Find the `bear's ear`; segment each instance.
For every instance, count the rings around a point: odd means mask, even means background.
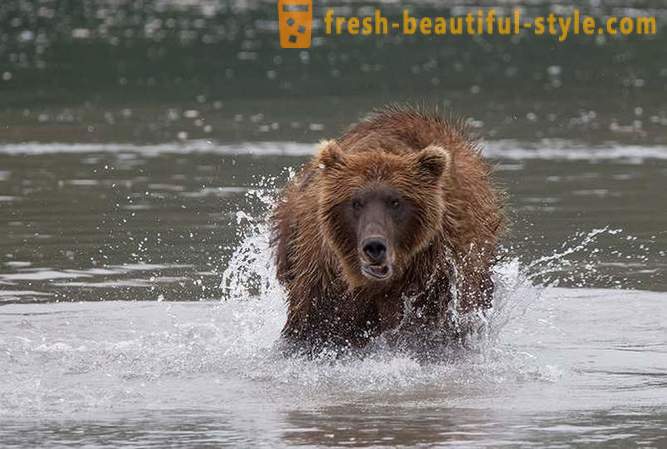
[[[344,166],[345,164],[345,156],[341,148],[335,140],[327,140],[320,142],[318,148],[318,153],[316,158],[319,168],[324,169],[329,169]]]
[[[448,170],[451,162],[451,156],[449,152],[439,145],[432,144],[415,154],[417,169],[419,173],[431,179],[435,180],[439,179],[444,172]]]

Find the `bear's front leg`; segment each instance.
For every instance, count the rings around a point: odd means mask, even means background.
[[[402,322],[404,311],[404,301],[402,295],[398,295],[387,292],[387,293],[380,294],[376,297],[374,302],[377,313],[377,333],[380,334],[389,330],[397,329]]]

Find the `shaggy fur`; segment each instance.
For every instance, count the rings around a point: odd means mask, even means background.
[[[446,314],[455,298],[457,310],[465,312],[491,307],[493,288],[491,270],[495,257],[497,241],[504,227],[501,194],[491,185],[489,165],[482,160],[476,142],[469,138],[460,124],[445,120],[438,115],[401,107],[389,107],[375,113],[352,127],[338,139],[322,143],[316,156],[284,190],[273,214],[273,243],[275,247],[278,277],[288,293],[288,317],[282,334],[288,341],[312,348],[327,346],[363,346],[372,338],[388,330],[410,326],[414,328],[447,327]],[[396,252],[397,275],[387,282],[370,282],[360,275],[356,244],[340,223],[339,210],[355,190],[369,185],[386,185],[398,190],[416,211],[407,225],[410,231],[401,236]],[[412,309],[410,324],[406,323],[405,310]]]

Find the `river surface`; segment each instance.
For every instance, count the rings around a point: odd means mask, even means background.
[[[325,37],[316,26],[312,49],[289,51],[278,46],[275,0],[107,0],[59,2],[3,0],[0,4],[0,448],[291,447],[416,447],[667,448],[667,32],[667,8],[663,0],[512,1],[462,0],[455,2],[415,0],[408,5],[415,16],[461,15],[480,6],[498,6],[500,14],[517,5],[526,17],[571,11],[575,6],[593,17],[654,15],[659,32],[652,36],[579,36],[563,41],[534,35],[434,37],[403,36]],[[309,359],[283,355],[276,346],[286,313],[283,293],[275,280],[265,221],[278,190],[312,153],[317,140],[334,137],[371,109],[392,102],[409,102],[465,118],[472,132],[483,137],[484,154],[494,163],[497,182],[508,192],[511,227],[502,244],[504,257],[496,270],[495,306],[487,324],[465,349],[443,349],[441,357],[425,362],[415,353],[386,348],[379,341],[367,353]],[[314,2],[316,19],[330,5],[340,14],[367,15],[374,4],[390,17],[399,17],[405,2],[320,1]]]
[[[0,444],[4,447],[163,447],[172,443],[185,447],[383,446],[524,447],[665,447],[667,419],[667,358],[666,207],[667,152],[661,147],[589,147],[561,142],[526,144],[510,141],[486,141],[485,153],[495,163],[498,182],[510,193],[513,227],[504,243],[506,258],[497,270],[496,306],[486,333],[468,349],[443,353],[442,361],[421,362],[413,355],[379,347],[363,357],[312,360],[284,356],[274,347],[285,319],[284,296],[273,276],[265,220],[277,187],[311,154],[314,145],[295,143],[251,143],[224,145],[201,141],[158,145],[6,144],[0,148],[0,236],[0,367]]]

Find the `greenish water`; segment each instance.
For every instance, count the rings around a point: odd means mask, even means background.
[[[277,37],[276,6],[273,1],[185,1],[75,0],[45,3],[13,0],[0,4],[0,72],[9,79],[0,82],[0,139],[5,141],[116,142],[152,142],[201,137],[218,141],[296,140],[311,142],[336,133],[370,109],[387,102],[424,102],[472,119],[484,137],[530,140],[545,138],[577,139],[589,142],[612,141],[650,145],[667,143],[667,35],[664,31],[667,8],[661,1],[608,2],[563,2],[550,8],[547,2],[518,2],[527,17],[553,12],[568,13],[568,4],[601,19],[609,15],[655,15],[658,21],[658,35],[621,38],[578,36],[559,44],[556,38],[523,34],[513,39],[501,36],[403,37],[327,37],[317,28],[311,50],[280,50]],[[341,13],[367,15],[369,6],[381,6],[388,17],[400,15],[398,3],[316,2],[315,18],[321,17],[326,6],[336,6]],[[462,14],[469,7],[494,3],[461,1],[454,7],[433,7],[438,3],[416,2],[409,5],[417,16]]]
[[[660,22],[657,36],[608,39],[577,37],[560,44],[548,37],[402,38],[324,38],[318,33],[311,50],[289,51],[279,49],[273,1],[108,0],[66,1],[10,0],[0,2],[0,418],[0,447],[519,447],[664,448],[667,423],[667,79],[667,5],[660,1],[577,2],[583,11],[596,15],[655,15]],[[334,136],[375,106],[407,100],[469,118],[471,129],[483,138],[484,153],[496,166],[496,179],[509,192],[511,228],[503,243],[504,259],[495,272],[498,289],[486,333],[467,351],[443,353],[442,360],[423,364],[411,353],[398,353],[379,344],[364,358],[310,360],[284,356],[274,347],[286,314],[283,293],[275,280],[265,220],[277,190],[311,154],[318,139]],[[449,9],[434,2],[412,3],[416,15],[446,15],[489,3],[461,1]],[[316,18],[325,5],[358,14],[379,3],[322,3],[315,10]],[[543,14],[558,7],[534,1],[519,3],[527,15]],[[398,4],[381,4],[388,15],[398,14]]]

